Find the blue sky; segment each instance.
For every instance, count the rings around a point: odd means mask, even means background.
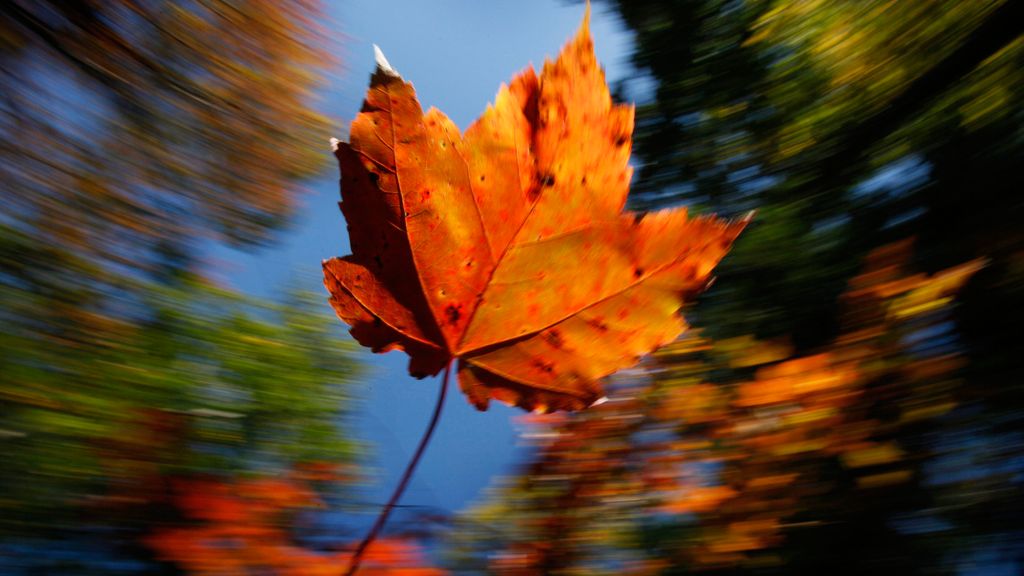
[[[331,4],[330,13],[340,46],[341,67],[334,73],[321,105],[327,113],[342,120],[335,135],[343,136],[347,124],[358,111],[374,65],[372,43],[380,46],[393,66],[414,85],[425,109],[433,105],[448,114],[462,130],[468,127],[494,97],[500,84],[531,63],[539,69],[546,56],[553,57],[575,32],[583,15],[583,4],[552,0],[483,1],[475,0],[402,1],[352,0]],[[522,412],[496,404],[487,412],[478,412],[468,404],[453,382],[440,426],[402,502],[455,512],[480,497],[492,479],[514,469],[519,441],[511,418]],[[349,253],[348,241],[338,205],[338,170],[333,167],[309,185],[313,193],[303,199],[303,205],[292,226],[269,248],[243,254],[220,247],[211,254],[218,278],[250,295],[275,298],[288,285],[322,292],[320,260]],[[406,356],[398,351],[379,356],[362,349],[357,358],[368,369],[358,384],[366,401],[352,434],[373,443],[377,480],[369,499],[382,503],[398,480],[430,417],[439,383],[436,379],[417,381],[405,374]],[[630,36],[616,19],[598,4],[591,18],[596,52],[612,82],[627,74]],[[330,155],[329,144],[323,141],[324,155]],[[367,511],[368,522],[375,509]]]

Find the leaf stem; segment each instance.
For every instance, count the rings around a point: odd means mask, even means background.
[[[392,510],[398,502],[407,486],[417,465],[427,446],[439,421],[446,398],[452,362],[450,361],[445,369],[438,397],[431,420],[422,438],[399,483],[368,534],[360,544],[350,562],[346,576],[353,576],[360,566],[363,555],[368,547],[376,538],[386,522]]]

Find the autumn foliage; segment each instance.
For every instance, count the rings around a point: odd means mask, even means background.
[[[577,410],[591,405],[603,395],[598,381],[679,336],[686,326],[677,313],[684,299],[705,289],[712,271],[746,223],[689,217],[684,207],[642,215],[623,210],[629,189],[633,107],[612,103],[603,73],[594,56],[587,16],[577,35],[539,75],[530,67],[501,88],[495,101],[464,134],[438,109],[423,113],[413,89],[381,56],[360,114],[351,125],[350,141],[335,148],[342,172],[342,210],[347,221],[353,254],[324,262],[325,282],[338,316],[352,326],[352,335],[377,353],[399,348],[410,354],[410,373],[419,376],[435,374],[457,357],[460,386],[475,406],[484,410],[492,399],[536,411]]]

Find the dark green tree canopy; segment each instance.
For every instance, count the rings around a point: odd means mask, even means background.
[[[639,168],[631,201],[639,207],[684,201],[717,212],[759,209],[759,217],[723,268],[719,288],[699,310],[708,326],[726,336],[754,331],[764,336],[793,335],[802,346],[822,345],[835,335],[835,301],[862,256],[872,248],[909,235],[918,235],[920,264],[931,271],[983,254],[999,260],[988,274],[1009,273],[1007,259],[1020,244],[1021,175],[1012,165],[1021,157],[1021,100],[1022,10],[1017,2],[808,2],[679,0],[666,2],[609,2],[636,34],[635,66],[655,82],[650,99],[639,102],[635,156]]]

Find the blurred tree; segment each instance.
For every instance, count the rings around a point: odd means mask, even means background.
[[[754,333],[767,337],[790,335],[800,349],[828,343],[836,335],[837,298],[861,257],[873,248],[914,233],[920,236],[918,259],[924,268],[934,270],[986,254],[996,262],[984,276],[1010,286],[1007,298],[1020,298],[1019,257],[1022,177],[1013,164],[1022,156],[1021,108],[1010,103],[1022,100],[1024,10],[1019,2],[820,2],[679,0],[659,2],[610,2],[636,34],[635,66],[654,83],[651,91],[620,89],[639,96],[635,157],[639,167],[631,201],[641,207],[682,201],[723,213],[758,209],[759,216],[720,271],[722,280],[698,310],[715,337]],[[989,319],[1006,328],[1021,317]]]
[[[342,426],[353,407],[347,388],[356,373],[351,341],[341,333],[333,316],[324,313],[322,298],[297,293],[278,305],[249,300],[195,277],[183,276],[172,287],[122,276],[115,280],[127,286],[136,297],[111,299],[96,296],[95,266],[84,259],[37,245],[32,238],[0,226],[0,291],[2,332],[0,336],[0,458],[5,464],[0,480],[0,537],[9,542],[32,537],[66,537],[105,528],[121,530],[160,521],[160,512],[153,507],[165,478],[191,474],[272,473],[308,462],[351,462],[358,446]]]
[[[296,206],[298,182],[326,165],[327,120],[310,107],[322,73],[332,61],[328,40],[320,33],[321,7],[315,0],[165,2],[16,0],[0,8],[0,75],[4,222],[44,245],[64,248],[103,262],[158,272],[184,265],[198,242],[211,239],[243,244],[266,241],[270,231],[281,226]]]
[[[209,241],[249,246],[266,242],[294,211],[302,182],[326,164],[327,120],[312,108],[324,72],[333,61],[330,40],[322,34],[323,10],[317,0],[156,2],[18,1],[0,7],[0,122],[4,211],[0,217],[0,456],[0,555],[6,568],[34,573],[151,573],[153,553],[138,540],[175,516],[166,495],[178,479],[213,476],[225,479],[280,474],[320,462],[351,461],[358,446],[343,427],[352,408],[348,387],[356,372],[349,343],[321,298],[296,293],[278,305],[249,299],[207,282],[195,256]]]

